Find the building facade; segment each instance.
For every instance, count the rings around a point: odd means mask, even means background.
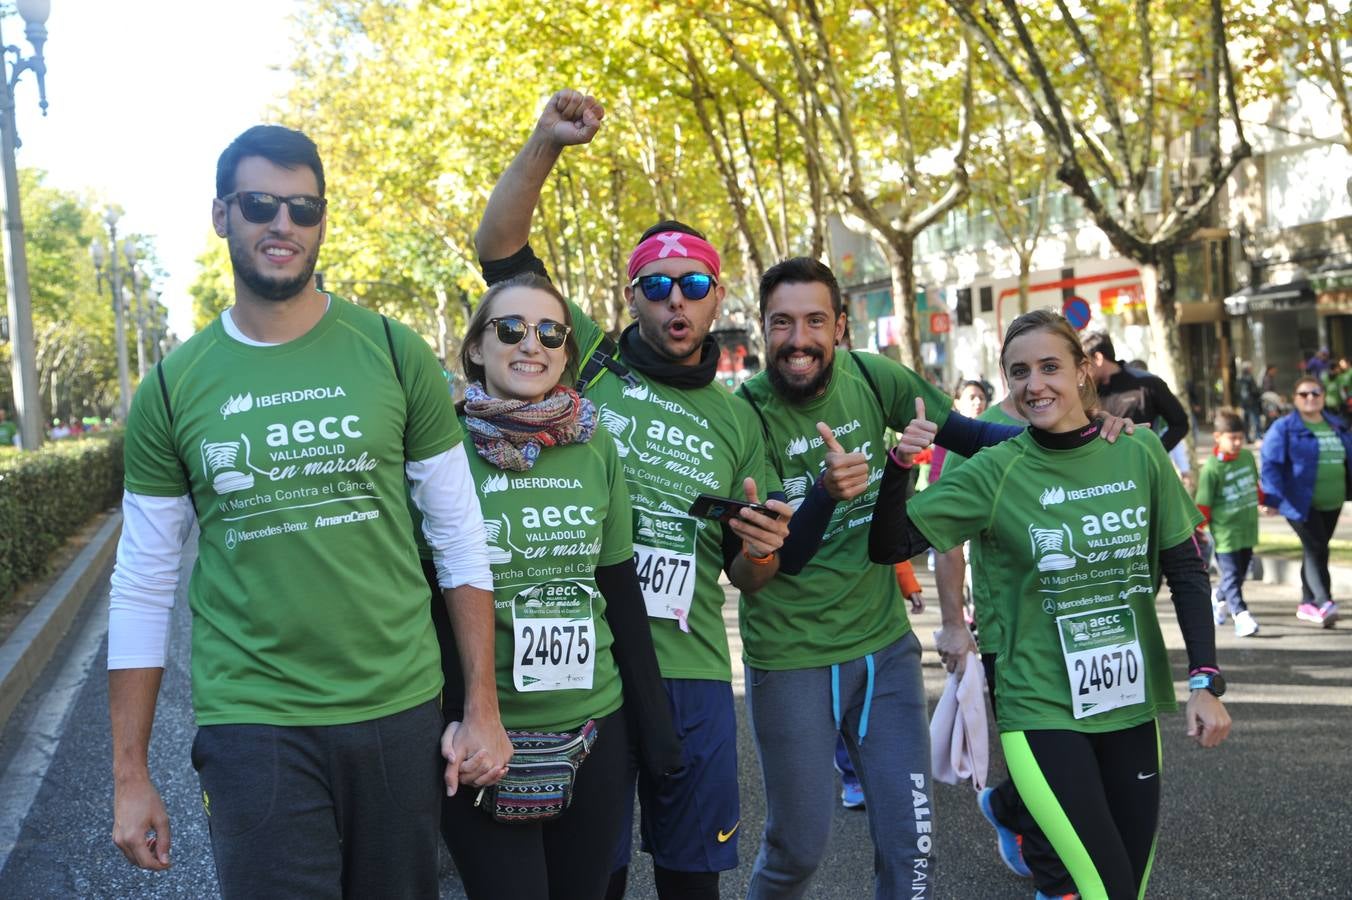
[[[1232,381],[1242,363],[1251,361],[1257,374],[1276,364],[1278,391],[1288,393],[1305,360],[1321,347],[1352,359],[1352,159],[1335,110],[1313,84],[1294,85],[1289,101],[1246,108],[1243,116],[1254,155],[1236,170],[1214,205],[1209,220],[1176,255],[1178,327],[1187,384],[1173,387],[1203,417],[1219,404],[1233,402]],[[968,202],[922,234],[916,244],[917,318],[923,363],[938,383],[949,386],[972,377],[999,384],[998,353],[1004,328],[1019,312],[1019,260],[989,211]],[[1064,190],[1048,195],[1041,237],[1031,255],[1028,308],[1053,307],[1086,331],[1108,331],[1122,360],[1151,362],[1151,337],[1138,264],[1117,254],[1074,197]],[[845,289],[854,345],[886,352],[898,342],[886,264],[872,241],[836,220],[832,224],[833,263]],[[1159,208],[1158,183],[1145,199]]]

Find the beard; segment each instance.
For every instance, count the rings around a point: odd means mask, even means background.
[[[775,392],[789,403],[795,404],[807,402],[824,392],[831,380],[833,368],[833,358],[829,359],[817,348],[787,346],[778,352],[767,370],[767,375]],[[813,357],[822,363],[821,370],[813,378],[792,380],[783,374],[779,364],[788,360],[789,356],[795,353],[800,353]]]
[[[279,302],[291,299],[309,284],[317,263],[318,246],[311,250],[305,258],[302,271],[293,277],[275,278],[266,277],[254,263],[250,250],[237,241],[233,232],[227,232],[227,243],[234,273],[252,292],[262,299]]]

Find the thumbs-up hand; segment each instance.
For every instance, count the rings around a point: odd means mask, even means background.
[[[915,401],[916,416],[907,424],[900,437],[895,450],[896,454],[908,461],[915,455],[931,445],[939,427],[926,418],[924,400],[918,396]]]
[[[825,422],[817,422],[817,429],[826,446],[825,469],[822,477],[823,485],[831,497],[839,501],[847,501],[863,493],[868,484],[869,464],[866,455],[858,452],[847,453],[836,439],[830,427]]]

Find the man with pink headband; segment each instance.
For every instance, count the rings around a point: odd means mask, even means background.
[[[727,526],[687,515],[692,500],[701,493],[751,500],[781,496],[781,485],[769,466],[760,428],[749,406],[715,381],[719,349],[709,333],[724,296],[719,253],[697,231],[678,222],[665,220],[644,233],[631,253],[624,292],[634,322],[621,335],[616,355],[584,369],[581,380],[620,450],[634,511],[635,560],[648,608],[653,640],[685,754],[686,768],[659,783],[645,774],[639,775],[643,846],[651,854],[660,898],[718,898],[718,872],[736,867],[740,816],[737,787],[736,723],[719,571],[741,590],[755,591],[777,575],[792,509],[779,499],[766,500],[778,520],[745,510]],[[491,284],[524,271],[545,272],[526,240],[542,186],[565,146],[590,142],[604,113],[593,98],[566,89],[550,98],[528,142],[498,180],[475,240],[486,278]],[[622,897],[630,852],[630,821],[600,840],[618,840],[617,869],[609,896]],[[605,337],[600,327],[574,306],[573,319],[584,360],[592,356]]]

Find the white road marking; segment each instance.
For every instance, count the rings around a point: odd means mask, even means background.
[[[0,777],[0,874],[16,845],[25,821],[42,786],[68,723],[71,712],[97,658],[107,631],[107,589],[92,601],[95,605],[51,686],[43,697],[30,722],[26,724],[21,742],[8,766]]]

